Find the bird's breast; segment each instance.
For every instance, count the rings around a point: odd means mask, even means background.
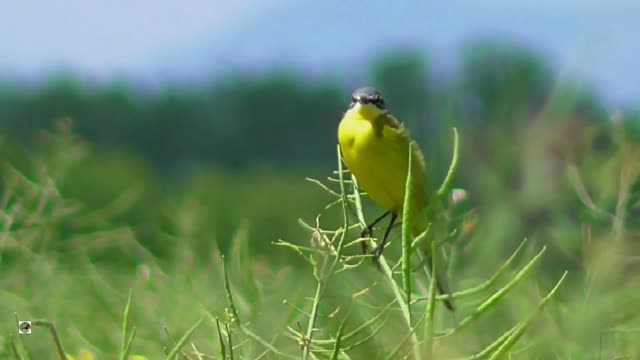
[[[341,148],[344,161],[354,175],[358,177],[363,170],[363,167],[368,167],[375,162],[373,151],[374,151],[373,140],[374,133],[370,122],[363,120],[346,118],[341,122],[339,130],[339,141]]]
[[[373,145],[375,134],[372,125],[369,121],[357,119],[346,119],[340,124],[339,131],[339,142],[342,149],[346,156],[352,155],[357,156],[358,152],[365,151]]]

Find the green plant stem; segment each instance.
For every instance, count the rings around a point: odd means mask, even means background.
[[[428,359],[433,359],[433,342],[435,305],[436,297],[436,290],[437,286],[436,281],[438,274],[436,273],[437,265],[437,256],[435,256],[436,246],[435,242],[431,242],[431,252],[435,255],[431,257],[432,264],[430,264],[432,268],[431,278],[429,290],[429,296],[425,315],[424,334],[424,343],[425,353]]]
[[[500,266],[492,276],[486,281],[474,287],[463,290],[458,291],[450,295],[439,295],[435,298],[440,301],[447,299],[454,299],[466,297],[482,293],[483,292],[495,284],[500,277],[512,264],[515,260],[527,241],[525,238],[518,247],[512,254],[508,260]],[[430,297],[424,297],[420,298],[416,298],[413,302],[424,300],[428,300]]]
[[[310,354],[312,340],[318,313],[319,305],[325,291],[327,283],[334,273],[335,269],[341,258],[347,231],[349,227],[349,221],[347,211],[348,201],[346,193],[340,148],[338,145],[337,150],[339,174],[342,203],[343,227],[338,243],[335,256],[331,264],[326,256],[322,265],[322,268],[317,279],[317,284],[312,306],[310,317],[306,332],[306,341],[308,341],[308,346],[304,346],[303,350],[302,359],[307,360]]]
[[[46,327],[50,332],[54,341],[58,355],[61,360],[66,360],[66,355],[63,348],[61,341],[55,326],[52,322],[45,320],[37,320],[32,322],[32,326],[37,327]]]
[[[475,309],[476,310],[460,322],[457,327],[453,329],[443,336],[447,336],[459,331],[472,323],[472,321],[490,309],[498,302],[519,282],[520,282],[533,266],[539,260],[546,250],[544,246],[539,253],[535,256],[519,271],[515,277],[510,280],[507,284],[496,292]]]
[[[227,300],[228,305],[232,316],[231,322],[236,322],[237,324],[241,324],[241,322],[236,308],[233,299],[229,281],[227,267],[224,254],[222,257],[222,260],[224,280],[225,293]]]
[[[405,184],[405,194],[403,207],[402,228],[402,277],[406,300],[407,305],[410,310],[411,300],[411,242],[410,235],[413,215],[411,207],[412,183],[412,167],[411,165],[412,161],[413,143],[410,143],[409,150],[408,161],[407,178]],[[411,324],[411,313],[409,310],[409,320]]]
[[[406,300],[404,292],[393,278],[393,272],[384,255],[381,255],[378,261],[386,279],[389,283],[393,292],[396,301],[401,310],[404,319],[410,332],[410,337],[414,348],[418,347],[419,339],[415,333],[415,329],[412,325],[410,309]],[[357,189],[353,192],[356,194],[355,199],[357,215],[363,229],[366,227],[366,223],[364,219],[363,210],[361,204],[361,200]]]
[[[122,332],[121,347],[120,356],[120,360],[126,360],[127,354],[126,350],[127,346],[127,343],[129,339],[128,332],[129,317],[132,297],[132,289],[130,289],[128,296],[127,302],[125,307],[123,317]]]
[[[204,315],[181,337],[167,356],[166,360],[171,360],[176,359],[181,349],[187,341],[191,335],[204,319],[207,315]]]
[[[457,128],[453,127],[454,137],[454,143],[452,159],[450,165],[448,172],[440,187],[437,192],[437,198],[440,199],[446,197],[450,190],[452,185],[454,176],[457,170],[458,163],[459,157],[459,136]]]
[[[524,333],[533,321],[537,314],[541,312],[545,306],[548,301],[552,298],[564,280],[567,274],[567,271],[565,271],[562,276],[556,284],[552,289],[538,304],[534,313],[530,315],[528,319],[523,323],[513,332],[509,336],[504,342],[489,359],[494,360],[500,359],[505,357],[510,348],[515,344]]]

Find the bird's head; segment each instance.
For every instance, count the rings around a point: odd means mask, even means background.
[[[357,112],[362,116],[368,118],[374,118],[383,113],[387,112],[385,105],[385,102],[380,91],[372,87],[361,87],[353,92],[351,101],[348,112]]]

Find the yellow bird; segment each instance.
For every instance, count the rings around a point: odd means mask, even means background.
[[[402,218],[402,214],[404,207],[405,191],[409,165],[409,152],[411,147],[411,195],[410,204],[413,214],[424,215],[430,199],[426,176],[426,168],[423,154],[404,126],[386,110],[385,102],[379,90],[371,87],[363,87],[354,91],[349,108],[340,122],[338,136],[343,160],[360,186],[376,204],[388,211],[372,222],[363,232],[362,236],[371,236],[375,225],[390,214],[391,219],[382,240],[374,251],[373,258],[376,266],[386,244],[388,236],[398,217]],[[425,231],[433,219],[424,216],[413,220],[412,236],[417,236]],[[445,279],[444,271],[438,271],[436,280],[438,291],[443,294],[449,293]],[[430,239],[420,244],[430,269]],[[444,303],[450,310],[454,309],[452,302],[448,300]]]

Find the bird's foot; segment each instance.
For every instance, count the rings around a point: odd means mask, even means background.
[[[377,246],[373,251],[373,262],[377,268],[377,269],[381,271],[382,269],[380,263],[380,258],[384,249],[385,248],[381,246]]]
[[[364,239],[360,241],[361,245],[362,251],[363,254],[367,254],[369,247],[368,243],[368,239]]]
[[[368,241],[373,236],[372,229],[368,227],[367,227],[361,232],[360,237],[362,239],[360,242],[362,249],[363,254],[367,253],[369,248]]]

